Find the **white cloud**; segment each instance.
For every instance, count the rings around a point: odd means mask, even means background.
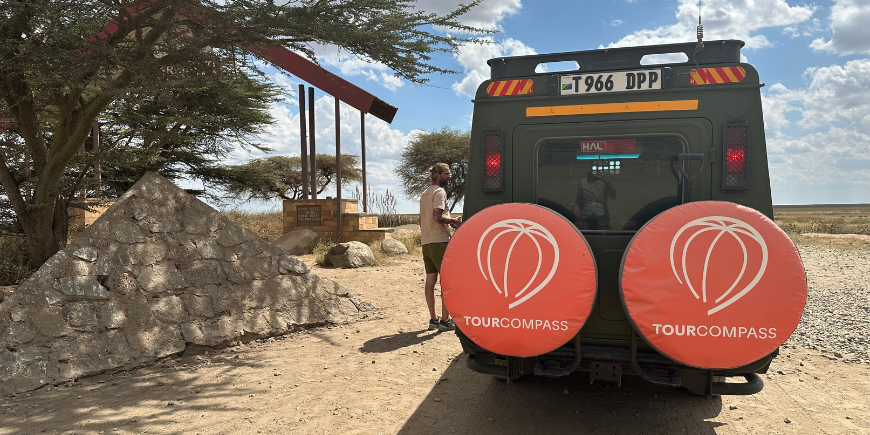
[[[473,98],[479,85],[490,78],[490,68],[486,61],[493,58],[508,56],[516,56],[536,54],[534,49],[515,39],[509,38],[501,42],[497,42],[488,37],[484,38],[492,43],[486,44],[465,44],[453,55],[467,74],[460,82],[455,83],[450,87],[459,95],[465,95]]]
[[[783,28],[783,33],[789,36],[793,39],[802,36],[810,36],[817,32],[821,31],[822,29],[821,21],[817,18],[811,19],[793,26],[788,26]]]
[[[747,48],[760,48],[773,45],[765,36],[757,33],[761,29],[773,27],[792,26],[810,19],[816,8],[812,6],[791,6],[784,0],[710,0],[704,2],[701,11],[703,19],[705,40],[738,39],[745,41]],[[696,29],[698,18],[698,2],[694,0],[680,0],[680,4],[676,12],[677,23],[652,29],[639,30],[608,46],[612,47],[637,46],[696,41]]]
[[[460,17],[458,21],[465,25],[478,28],[497,30],[502,30],[500,23],[506,16],[517,13],[522,7],[521,0],[486,0],[472,9],[466,14]],[[440,15],[444,15],[454,10],[459,4],[468,2],[452,0],[419,0],[416,4],[416,9],[432,13],[436,13]]]
[[[830,40],[826,41],[822,38],[816,39],[809,46],[816,51],[826,51],[842,55],[862,53],[870,53],[870,12],[870,4],[865,0],[837,0],[831,10],[831,29],[833,34]]]
[[[801,128],[811,130],[830,125],[847,125],[865,134],[870,134],[870,65],[870,59],[859,59],[847,62],[844,66],[834,65],[827,67],[808,68],[803,75],[811,80],[809,88],[800,94],[800,102],[803,107]]]
[[[624,22],[623,20],[616,19],[611,21],[610,26],[617,27],[621,26]]]
[[[388,66],[378,62],[370,62],[360,58],[349,52],[342,50],[335,46],[326,46],[312,43],[311,47],[314,51],[319,62],[323,65],[335,67],[339,70],[342,77],[363,76],[369,81],[374,82],[392,91],[394,91],[405,84],[403,81],[393,75]]]
[[[808,68],[803,75],[810,82],[805,89],[789,89],[779,83],[772,86],[763,96],[772,188],[779,194],[779,203],[867,202],[870,198],[870,98],[870,59],[858,59],[842,65]],[[803,186],[805,198],[801,200],[797,195],[796,185]],[[786,116],[793,112],[798,119],[793,126]]]

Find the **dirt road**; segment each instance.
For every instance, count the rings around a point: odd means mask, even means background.
[[[103,375],[14,397],[0,397],[0,434],[62,433],[67,434],[238,434],[261,433],[340,434],[488,434],[745,433],[870,433],[870,366],[848,363],[816,351],[787,347],[775,361],[763,392],[749,397],[731,396],[711,399],[691,395],[682,390],[655,386],[626,375],[621,388],[597,380],[592,386],[584,373],[558,379],[525,379],[512,385],[466,370],[458,341],[453,334],[423,331],[427,316],[422,294],[423,263],[410,256],[390,266],[351,271],[314,268],[314,272],[339,281],[380,308],[379,313],[361,322],[341,327],[319,328],[268,341],[248,343],[206,355],[189,355],[130,372]]]

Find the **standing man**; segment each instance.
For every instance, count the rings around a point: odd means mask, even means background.
[[[579,183],[575,201],[572,208],[572,212],[580,218],[583,223],[583,229],[590,230],[608,230],[612,229],[608,206],[608,199],[616,199],[617,193],[611,181],[607,178],[598,170],[594,171],[590,170],[585,178],[581,179]]]
[[[461,224],[462,218],[451,218],[447,208],[447,196],[444,188],[448,185],[452,175],[449,166],[440,162],[429,168],[430,178],[430,185],[421,196],[419,223],[421,230],[421,243],[426,274],[425,289],[425,296],[430,316],[428,330],[450,331],[455,329],[455,322],[451,318],[442,297],[442,318],[437,318],[435,310],[435,296],[434,291],[441,265],[450,237],[449,224],[457,227]]]

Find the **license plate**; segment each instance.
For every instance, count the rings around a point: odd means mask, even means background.
[[[561,76],[560,95],[571,95],[601,93],[662,89],[662,73],[660,69],[654,70],[643,70],[621,71],[598,73],[565,75]]]

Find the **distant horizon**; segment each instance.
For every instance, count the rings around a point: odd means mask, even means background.
[[[830,204],[773,204],[774,207],[838,207],[857,206],[861,206],[870,207],[870,203],[834,203]]]

